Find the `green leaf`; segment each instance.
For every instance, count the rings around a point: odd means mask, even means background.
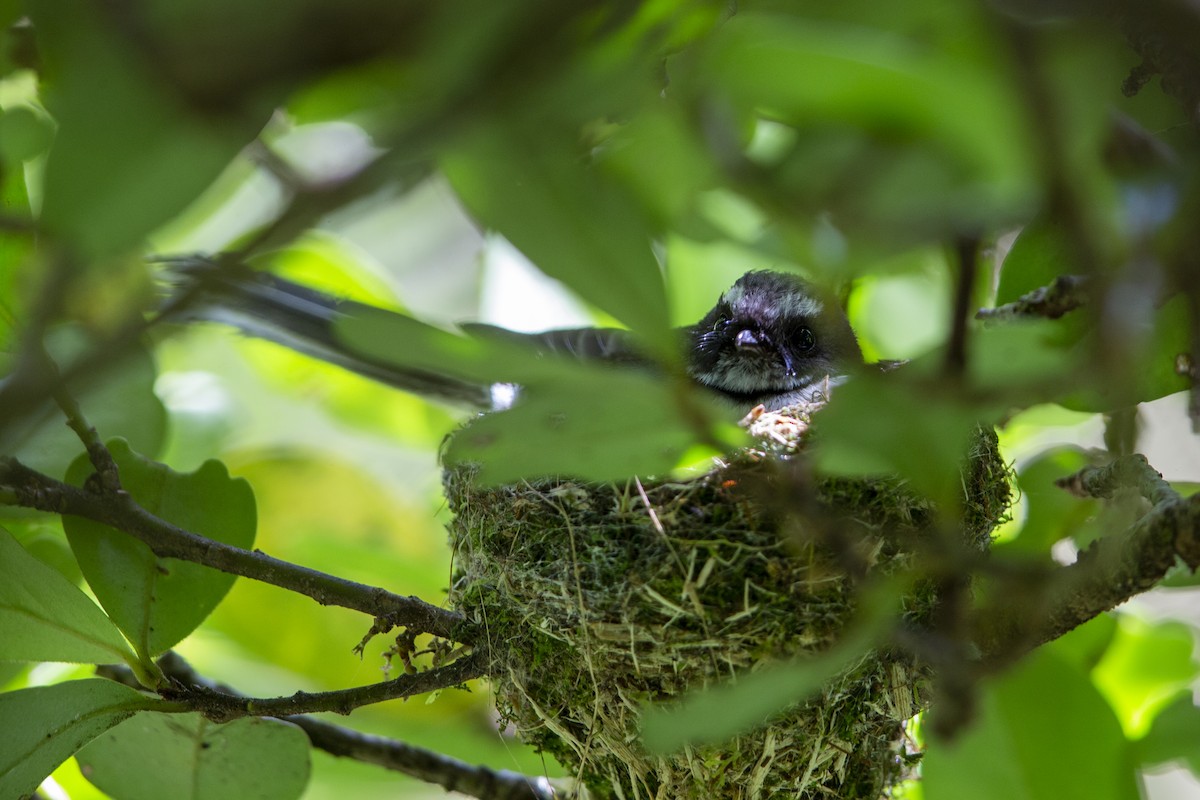
[[[0,113],[0,164],[10,168],[18,168],[22,161],[32,158],[42,152],[49,144],[53,136],[53,123],[43,112],[39,112],[30,106],[20,105]]]
[[[970,438],[984,413],[965,406],[948,393],[939,395],[917,380],[908,381],[899,371],[883,375],[862,373],[833,390],[831,401],[820,413],[815,423],[818,435],[813,452],[820,469],[831,473],[861,475],[897,474],[910,480],[916,489],[946,509],[952,509],[962,502],[961,468],[969,450]]]
[[[1117,614],[1107,613],[1095,617],[1047,645],[1056,655],[1066,660],[1078,669],[1089,673],[1102,658],[1117,634]]]
[[[39,661],[85,663],[136,663],[136,658],[116,627],[92,600],[55,570],[28,554],[7,531],[0,527],[0,643],[0,660]]]
[[[1002,264],[996,299],[997,305],[1013,302],[1028,293],[1052,283],[1057,277],[1077,273],[1080,269],[1065,235],[1061,228],[1042,220],[1035,220],[1024,227],[1013,243]]]
[[[143,713],[124,722],[98,737],[75,756],[88,780],[107,794],[125,800],[223,800],[228,797],[249,800],[294,800],[302,795],[309,779],[309,740],[300,728],[280,720],[248,718],[220,725],[208,721],[199,714]]]
[[[723,25],[704,54],[698,76],[699,90],[719,98],[722,112],[728,107],[789,124],[800,133],[794,152],[777,167],[779,181],[827,210],[829,202],[847,205],[837,219],[866,218],[876,223],[865,229],[878,234],[880,221],[935,229],[941,214],[941,230],[1006,209],[1018,209],[1032,187],[1030,162],[1023,148],[1025,132],[1007,110],[1015,103],[1010,86],[987,57],[986,18],[957,4],[941,3],[936,5],[953,23],[928,21],[919,34],[881,26],[877,19],[850,22],[830,19],[828,14],[740,13]],[[813,175],[822,185],[815,198],[804,180]]]
[[[143,658],[155,657],[180,641],[202,622],[232,586],[235,576],[185,561],[157,558],[145,544],[108,526],[80,518],[65,517],[64,528],[84,574],[95,595]],[[118,467],[124,489],[146,510],[193,533],[245,549],[253,545],[256,525],[255,500],[246,480],[231,478],[222,463],[210,460],[191,473],[179,473],[137,454],[121,439],[108,443]],[[79,485],[93,472],[87,457],[78,459],[68,471],[68,481]]]
[[[1130,748],[1111,709],[1083,672],[1046,650],[1037,651],[1003,677],[985,686],[979,699],[980,713],[973,725],[952,742],[930,742],[922,762],[924,799],[932,800],[1136,800],[1138,793]]]
[[[1190,627],[1180,622],[1148,623],[1128,613],[1120,616],[1116,636],[1092,674],[1093,681],[1112,706],[1127,733],[1132,737],[1140,736],[1148,730],[1156,713],[1180,691],[1190,685],[1200,672],[1193,657],[1195,640]]]
[[[565,283],[582,297],[638,331],[664,355],[676,355],[668,325],[666,295],[660,270],[651,249],[653,231],[633,198],[609,176],[581,165],[576,154],[563,146],[562,140],[536,134],[534,128],[508,129],[495,126],[479,134],[443,160],[442,167],[464,204],[486,225],[500,232],[547,274]]]
[[[858,663],[878,642],[893,622],[895,603],[882,591],[866,599],[864,617],[857,626],[848,630],[846,638],[824,653],[768,666],[739,676],[736,680],[696,693],[679,704],[645,708],[642,717],[642,738],[647,749],[653,753],[670,753],[689,745],[717,744],[765,722],[774,714],[817,693],[826,682]]]
[[[158,453],[166,434],[166,411],[154,391],[156,368],[150,355],[143,347],[135,347],[98,376],[70,382],[68,389],[79,403],[87,420],[105,438],[120,436],[128,439],[139,452]],[[15,456],[28,466],[53,477],[62,477],[70,463],[85,450],[75,433],[66,426],[62,412],[55,404],[46,404],[37,417],[22,425],[0,425],[0,452]],[[89,347],[86,335],[77,328],[58,328],[47,339],[47,349],[64,372]]]
[[[1075,447],[1062,447],[1048,450],[1040,454],[1020,471],[1018,478],[1019,493],[1027,502],[1027,515],[1017,538],[996,546],[993,551],[999,554],[1016,553],[1048,557],[1051,546],[1062,539],[1074,536],[1096,512],[1097,501],[1077,497],[1055,485],[1054,480],[1071,475],[1091,463],[1086,453]]]
[[[457,433],[451,440],[444,456],[447,463],[479,463],[478,481],[487,484],[500,484],[534,476],[565,475],[594,480],[616,480],[635,475],[665,475],[678,464],[682,454],[698,441],[706,423],[731,413],[686,387],[678,388],[645,373],[612,369],[595,368],[579,372],[571,381],[537,387],[526,387],[516,406],[506,411],[485,415]],[[725,438],[732,443],[739,434],[731,431]]]
[[[542,353],[483,326],[471,329],[472,337],[455,335],[398,314],[365,307],[337,322],[337,333],[346,344],[373,359],[408,368],[431,371],[482,384],[512,381],[523,388],[514,408],[479,418],[452,440],[445,455],[447,461],[481,463],[480,481],[497,484],[524,477],[558,474],[601,480],[669,472],[688,448],[708,432],[711,421],[734,416],[726,409],[712,408],[708,398],[686,386],[677,386],[647,371],[583,363],[576,359]]]
[[[0,797],[15,798],[28,796],[62,762],[86,743],[110,728],[140,711],[157,707],[162,702],[144,696],[132,689],[108,680],[88,679],[0,694]]]
[[[1178,695],[1174,701],[1156,715],[1148,733],[1135,742],[1135,754],[1144,765],[1154,765],[1177,761],[1184,761],[1193,774],[1200,776],[1200,708],[1196,707],[1189,690]]]
[[[47,76],[44,100],[60,126],[45,171],[45,193],[42,220],[46,227],[72,241],[85,257],[101,257],[134,247],[151,231],[190,204],[254,135],[263,120],[249,126],[232,122],[232,115],[211,113],[187,105],[151,63],[148,51],[115,24],[116,16],[99,14],[94,6],[75,7],[68,14],[57,0],[37,0],[29,3]]]

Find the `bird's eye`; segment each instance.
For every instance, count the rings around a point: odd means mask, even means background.
[[[800,352],[808,352],[815,348],[816,344],[816,336],[810,328],[806,327],[802,327],[797,332],[795,336],[795,342],[796,346]]]

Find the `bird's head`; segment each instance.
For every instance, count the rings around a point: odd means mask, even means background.
[[[819,295],[810,285],[792,274],[756,270],[743,275],[719,300],[714,308],[697,324],[688,329],[688,366],[694,380],[737,402],[753,405],[761,402],[772,409],[813,398],[829,378],[835,380],[863,359],[854,334],[840,307]]]

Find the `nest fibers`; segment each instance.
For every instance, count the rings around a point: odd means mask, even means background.
[[[854,614],[856,589],[846,573],[846,551],[836,558],[828,543],[852,541],[851,555],[872,574],[892,574],[913,563],[919,535],[934,523],[933,507],[897,480],[819,479],[812,483],[822,520],[837,520],[835,538],[805,535],[794,513],[781,514],[750,492],[794,469],[811,408],[759,415],[747,423],[761,444],[695,480],[591,484],[561,478],[486,489],[474,484],[468,466],[446,471],[456,568],[451,603],[486,629],[498,712],[523,738],[575,770],[588,797],[629,799],[879,798],[907,772],[902,722],[921,709],[929,674],[899,653],[871,652],[827,684],[819,695],[774,717],[761,727],[717,746],[690,747],[670,756],[649,755],[638,742],[640,712],[646,702],[666,701],[776,660],[826,650]],[[962,470],[966,498],[962,534],[969,547],[986,549],[992,529],[1008,508],[1009,478],[991,430],[981,431]],[[918,624],[934,604],[931,590],[918,587],[904,601],[905,616]]]

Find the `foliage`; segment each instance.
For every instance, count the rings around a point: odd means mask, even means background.
[[[1141,772],[1175,761],[1200,775],[1192,625],[1107,609],[1164,581],[1182,594],[1194,584],[1197,505],[1125,457],[1149,441],[1138,420],[1173,425],[1173,447],[1149,456],[1169,477],[1197,479],[1197,355],[1200,325],[1196,44],[1200,17],[1181,4],[918,0],[907,4],[673,0],[568,3],[414,2],[171,0],[70,5],[52,0],[0,0],[0,586],[0,797],[29,795],[49,776],[73,798],[171,796],[185,778],[194,796],[397,796],[396,780],[317,755],[307,745],[481,796],[548,797],[548,790],[502,771],[559,775],[567,770],[496,733],[483,695],[449,690],[490,670],[486,623],[439,606],[453,571],[442,525],[438,454],[491,485],[560,476],[624,485],[634,474],[683,485],[750,439],[687,380],[672,326],[693,322],[746,269],[796,270],[840,293],[869,359],[912,359],[900,369],[856,374],[812,420],[812,462],[780,461],[785,490],[814,468],[829,482],[885,479],[921,496],[927,539],[905,580],[935,586],[938,607],[918,627],[891,618],[797,670],[776,711],[871,649],[895,648],[930,670],[929,714],[909,727],[925,754],[909,797],[1134,797]],[[170,258],[201,252],[221,266],[267,270],[372,306],[338,325],[342,343],[375,362],[539,388],[527,402],[487,415],[441,446],[464,415],[212,326],[176,324]],[[535,355],[503,337],[450,324],[480,317],[512,280],[513,247],[574,297],[585,322],[628,327],[660,369],[627,373]],[[986,560],[961,544],[960,530],[987,530],[999,515],[972,507],[962,467],[980,425],[995,426],[1022,498]],[[361,707],[343,730],[317,726],[305,713]],[[378,703],[438,689],[435,703]],[[540,311],[535,301],[504,321],[520,327]]]

